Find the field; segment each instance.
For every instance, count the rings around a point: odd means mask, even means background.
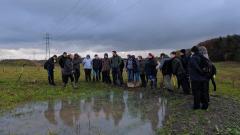
[[[216,63],[218,73],[216,77],[217,85],[217,91],[213,92],[211,86],[211,103],[208,111],[191,111],[192,96],[183,96],[178,89],[174,94],[166,92],[159,88],[155,94],[160,94],[168,99],[168,107],[167,111],[168,113],[164,123],[164,127],[158,130],[158,134],[232,134],[240,134],[240,113],[239,115],[240,107],[240,63],[230,62],[224,62],[220,63]],[[70,84],[64,90],[62,86],[59,67],[56,68],[55,75],[57,85],[56,87],[48,86],[47,79],[47,72],[40,66],[26,66],[22,69],[21,65],[16,66],[4,64],[4,65],[0,64],[0,113],[13,108],[21,104],[27,103],[29,101],[39,101],[43,100],[65,98],[69,99],[84,98],[90,97],[96,95],[100,95],[107,90],[122,91],[122,88],[118,88],[100,83],[89,83],[85,82],[83,73],[81,73],[81,79],[77,89],[73,89]],[[158,78],[158,86],[162,80],[160,72]]]

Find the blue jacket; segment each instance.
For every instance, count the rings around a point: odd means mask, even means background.
[[[189,63],[188,67],[189,65],[189,73],[191,81],[209,81],[209,79],[205,76],[203,71],[201,67],[201,57],[200,55],[202,54],[197,53],[195,54],[193,54],[190,58]]]

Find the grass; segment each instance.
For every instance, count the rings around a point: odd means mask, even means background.
[[[216,78],[217,85],[218,87],[216,92],[213,92],[211,87],[211,104],[208,111],[191,111],[192,97],[190,96],[182,96],[177,90],[175,94],[163,93],[168,99],[168,110],[166,119],[164,125],[164,127],[158,130],[158,134],[233,134],[231,135],[239,134],[240,130],[240,118],[239,114],[240,108],[240,63],[230,62],[215,63],[218,70]],[[41,66],[25,66],[23,72],[22,77],[18,83],[17,81],[22,71],[22,67],[20,66],[5,65],[0,65],[0,110],[2,111],[14,108],[18,105],[29,101],[54,99],[65,98],[84,98],[96,95],[100,95],[111,90],[119,91],[119,93],[122,89],[100,83],[89,83],[85,82],[83,72],[81,73],[81,77],[78,89],[74,89],[69,85],[64,90],[62,87],[61,77],[59,67],[56,68],[55,75],[56,82],[58,86],[54,87],[47,84],[47,73]],[[163,80],[160,73],[158,75],[158,85]],[[124,80],[126,80],[126,72],[124,75]]]

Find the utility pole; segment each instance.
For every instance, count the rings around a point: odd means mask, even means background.
[[[49,33],[46,33],[45,37],[46,43],[45,41],[46,47],[46,55],[45,59],[48,60],[46,59],[50,58],[50,37]]]

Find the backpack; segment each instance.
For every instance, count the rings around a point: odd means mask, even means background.
[[[47,70],[48,68],[48,62],[47,60],[44,64],[44,69]]]
[[[173,71],[172,70],[172,59],[168,59],[170,60],[165,60],[163,65],[162,68],[162,74],[165,75],[171,75]]]
[[[206,77],[211,78],[213,74],[214,70],[213,72],[213,64],[210,60],[206,58],[202,55],[200,56],[201,58],[201,68],[203,72]]]

